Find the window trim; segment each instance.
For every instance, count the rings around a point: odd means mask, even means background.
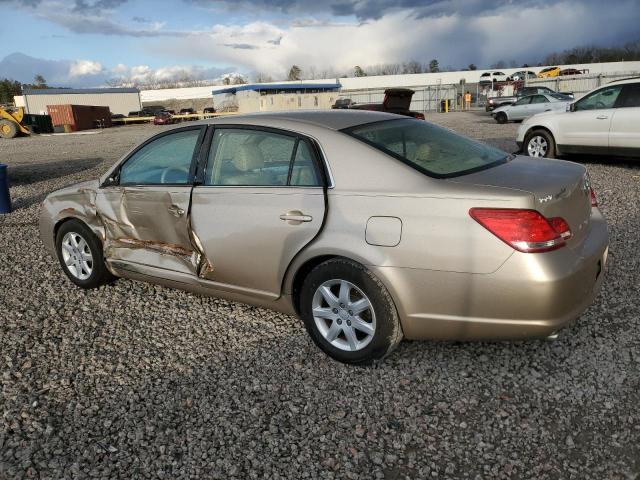
[[[99,188],[103,188],[115,186],[128,187],[189,187],[193,186],[196,169],[199,157],[201,153],[206,130],[206,125],[193,125],[184,127],[174,128],[153,136],[139,145],[133,150],[113,168],[109,174],[107,179],[101,184]],[[185,183],[120,183],[120,173],[123,166],[135,155],[142,149],[154,141],[166,136],[190,130],[200,130],[192,156],[189,172],[188,181]],[[108,183],[108,178],[114,178],[117,180]]]
[[[314,189],[332,188],[333,184],[332,177],[326,161],[317,141],[303,134],[297,132],[271,127],[257,125],[237,124],[209,124],[205,140],[201,149],[201,154],[198,162],[195,181],[194,185],[199,187],[214,188],[291,188]],[[295,138],[296,140],[290,161],[287,181],[287,185],[206,185],[204,182],[204,177],[212,151],[215,131],[225,129],[259,131]],[[292,165],[300,141],[306,142],[312,155],[313,164],[316,174],[321,182],[317,185],[309,186],[289,185]]]
[[[492,168],[506,163],[512,160],[516,155],[505,152],[506,156],[502,159],[483,165],[459,172],[444,174],[439,174],[425,169],[390,150],[353,133],[354,130],[364,126],[368,126],[390,122],[413,120],[409,118],[403,119],[390,119],[356,125],[340,130],[339,131],[358,141],[368,145],[378,151],[388,155],[415,170],[431,178],[440,179],[456,178]],[[421,120],[412,119],[417,122],[425,122]]]

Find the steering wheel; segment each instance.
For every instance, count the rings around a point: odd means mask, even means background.
[[[189,170],[187,168],[183,167],[168,167],[162,172],[161,176],[160,181],[162,184],[166,183],[166,180],[169,172],[174,171],[182,173],[186,173],[188,177]]]
[[[595,105],[597,109],[602,109],[606,108],[606,105],[601,101],[597,101]]]

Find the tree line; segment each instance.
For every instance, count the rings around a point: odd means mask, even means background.
[[[23,84],[18,81],[6,78],[0,80],[0,104],[6,104],[13,103],[14,99],[14,96],[18,96],[22,95],[23,89],[40,89],[49,88],[45,79],[42,75],[36,75],[32,84]]]

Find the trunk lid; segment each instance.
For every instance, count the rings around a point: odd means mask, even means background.
[[[386,89],[383,104],[385,111],[404,110],[409,110],[412,98],[415,92],[410,89]]]
[[[532,159],[528,157],[517,156],[511,161],[493,168],[448,180],[459,183],[506,188],[528,192],[533,196],[531,208],[537,210],[547,218],[561,217],[568,222],[572,232],[572,237],[567,243],[570,247],[579,245],[588,232],[588,228],[591,215],[591,202],[588,176],[584,167],[578,164],[566,161],[547,159]]]

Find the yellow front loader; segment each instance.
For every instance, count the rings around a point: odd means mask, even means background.
[[[20,133],[29,135],[30,131],[23,123],[24,113],[24,109],[21,107],[13,111],[8,110],[0,107],[0,137],[9,139],[15,137]]]

